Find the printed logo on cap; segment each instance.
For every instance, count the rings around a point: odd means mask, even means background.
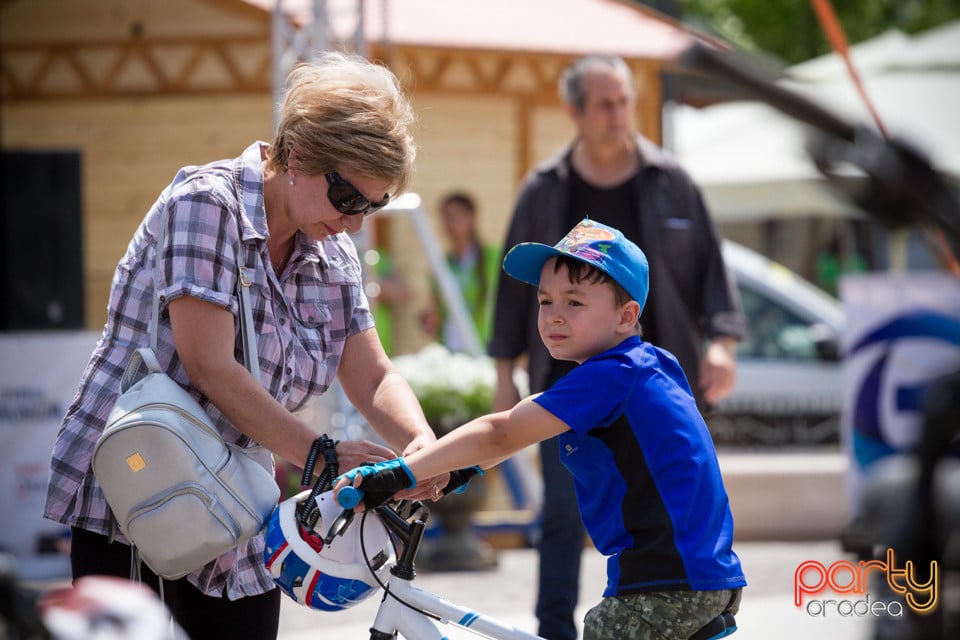
[[[555,247],[560,250],[597,264],[604,264],[611,244],[603,241],[615,241],[617,236],[608,229],[595,226],[592,221],[583,221],[571,230]]]

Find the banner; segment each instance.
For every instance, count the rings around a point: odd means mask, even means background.
[[[96,333],[39,331],[18,333],[0,333],[0,437],[0,544],[0,552],[12,553],[17,563],[17,572],[22,579],[41,579],[68,577],[70,573],[69,558],[64,553],[69,542],[69,528],[47,520],[41,516],[48,483],[51,451],[62,419],[77,390],[80,377],[99,337]]]
[[[922,403],[924,390],[932,381],[945,374],[960,369],[960,279],[943,272],[886,272],[847,276],[841,280],[840,291],[846,314],[846,326],[843,349],[844,400],[841,417],[841,433],[850,456],[852,473],[850,487],[854,513],[858,513],[859,495],[864,472],[876,461],[886,456],[907,451],[919,440],[923,423]]]

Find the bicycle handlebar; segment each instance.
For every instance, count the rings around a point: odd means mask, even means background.
[[[451,493],[461,491],[474,476],[484,472],[478,467],[474,466],[463,469],[456,470],[450,473],[450,479],[447,484],[441,492],[445,496]],[[337,493],[336,498],[339,505],[345,509],[352,509],[362,501],[366,493],[363,489],[348,485],[343,488]]]
[[[364,490],[351,486],[345,486],[336,494],[336,499],[339,505],[346,509],[352,509],[361,502],[365,494]]]

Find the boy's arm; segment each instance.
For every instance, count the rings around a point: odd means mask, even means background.
[[[383,469],[369,469],[367,475],[359,469],[342,475],[334,487],[338,490],[350,483],[359,488],[376,485],[379,490],[387,490],[384,482],[391,485],[390,492],[413,486],[421,480],[459,469],[477,466],[489,468],[528,446],[567,431],[567,425],[530,398],[523,400],[510,410],[480,417],[452,431],[435,442],[397,461],[382,463]],[[384,477],[374,478],[373,473]],[[397,470],[397,466],[402,467],[402,473]]]
[[[415,478],[428,478],[447,472],[476,465],[487,468],[495,465],[526,447],[569,430],[567,425],[528,397],[510,410],[487,415],[473,420],[447,434],[436,442],[406,457],[405,461]]]

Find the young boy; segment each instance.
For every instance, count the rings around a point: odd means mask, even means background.
[[[584,640],[667,638],[688,639],[703,628],[703,637],[719,637],[731,633],[745,578],[732,547],[733,523],[713,444],[680,366],[672,355],[645,342],[638,335],[638,322],[648,291],[648,263],[642,251],[617,230],[585,218],[553,247],[537,243],[518,244],[505,257],[503,267],[510,276],[538,287],[540,336],[553,357],[580,364],[543,393],[524,399],[510,410],[477,418],[410,456],[352,470],[338,480],[337,491],[349,483],[366,490],[367,507],[421,479],[476,465],[487,468],[534,443],[559,435],[562,461],[574,476],[579,507],[587,530],[596,548],[608,558],[607,584],[602,601],[585,615]]]

